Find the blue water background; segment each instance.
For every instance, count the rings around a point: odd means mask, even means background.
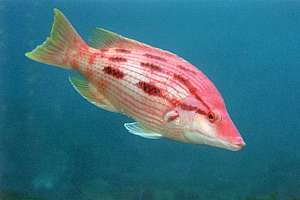
[[[0,2],[1,19],[0,40],[0,190],[24,192],[47,199],[63,200],[132,199],[189,199],[244,199],[248,196],[264,196],[273,194],[282,200],[300,196],[300,23],[300,1],[136,1],[4,1]],[[102,27],[126,36],[178,54],[197,66],[213,81],[223,96],[231,115],[247,144],[246,148],[238,152],[233,152],[206,146],[184,144],[169,140],[149,140],[128,134],[122,124],[133,121],[127,117],[101,110],[81,98],[68,81],[69,71],[34,62],[26,58],[23,54],[42,42],[48,36],[53,18],[54,7],[61,9],[83,38],[87,41],[92,30],[96,27]]]

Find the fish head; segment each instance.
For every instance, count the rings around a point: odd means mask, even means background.
[[[244,141],[236,127],[232,121],[228,113],[224,113],[216,110],[210,112],[206,115],[196,113],[191,115],[194,115],[193,119],[191,123],[185,127],[184,131],[184,135],[189,142],[199,144],[206,144],[212,146],[223,148],[234,151],[240,150],[245,145]]]
[[[187,109],[187,107],[181,107],[176,109],[179,115],[179,120],[183,128],[183,133],[184,137],[188,143],[200,144],[204,144],[234,151],[238,151],[245,145],[244,141],[235,125],[231,119],[224,104],[223,99],[221,99],[213,104],[210,104],[210,109],[206,111],[201,102],[194,98],[189,98],[184,100],[184,103],[195,109]]]

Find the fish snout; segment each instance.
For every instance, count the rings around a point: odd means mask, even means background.
[[[231,142],[231,144],[236,148],[234,149],[239,150],[242,149],[245,145],[246,147],[246,144],[243,139],[242,137],[238,137],[234,138]]]
[[[222,120],[218,127],[218,132],[220,137],[228,144],[229,148],[235,151],[242,149],[246,144],[243,139],[235,125],[229,116],[228,116]]]

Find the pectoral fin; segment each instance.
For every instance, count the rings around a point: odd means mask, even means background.
[[[143,137],[149,139],[159,139],[163,136],[161,134],[157,133],[154,132],[141,126],[141,124],[137,122],[132,122],[134,123],[126,123],[124,124],[125,128],[129,131],[129,133]]]
[[[76,76],[71,76],[70,78],[69,76],[69,80],[77,92],[91,103],[105,110],[113,112],[117,112],[117,111],[105,97],[99,92],[98,92],[96,88],[86,80],[84,78],[74,77]]]
[[[174,109],[172,110],[171,110],[165,113],[164,118],[165,121],[167,122],[171,122],[177,119],[178,119],[179,115],[178,111]]]

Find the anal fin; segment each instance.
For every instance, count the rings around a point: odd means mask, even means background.
[[[129,132],[129,133],[143,137],[149,139],[159,139],[163,136],[161,134],[154,132],[141,126],[142,125],[138,122],[135,122],[131,123],[125,123],[124,126]]]
[[[77,77],[75,76],[71,76],[70,75],[69,80],[74,88],[77,92],[91,103],[105,110],[112,112],[117,112],[117,111],[113,106],[101,93],[97,91],[97,89],[93,84],[89,83],[86,79]]]

